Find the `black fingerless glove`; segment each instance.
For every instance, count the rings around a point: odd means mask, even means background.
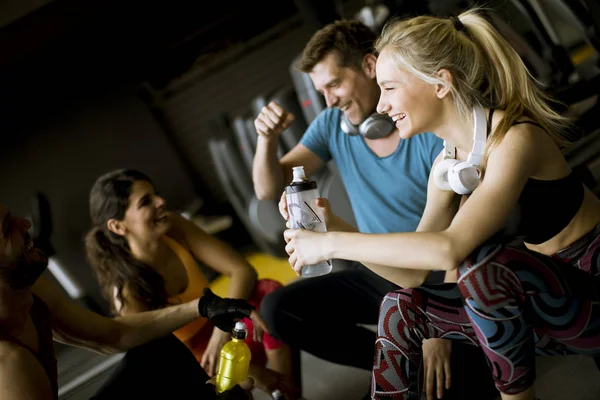
[[[222,298],[216,295],[208,288],[204,288],[203,292],[203,296],[200,300],[198,306],[199,314],[203,317],[207,318],[217,327],[223,331],[230,333],[233,329],[236,321],[245,317],[249,317],[254,307],[244,300],[240,299]]]

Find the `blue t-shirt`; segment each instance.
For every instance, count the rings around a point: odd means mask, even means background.
[[[361,135],[349,136],[342,131],[340,125],[341,110],[335,108],[328,108],[322,112],[310,125],[300,142],[327,163],[332,158],[340,173],[354,212],[359,231],[367,233],[415,232],[425,207],[428,179],[432,164],[443,147],[443,141],[431,133],[424,133],[405,140],[400,140],[398,147],[390,156],[378,157],[367,145]]]

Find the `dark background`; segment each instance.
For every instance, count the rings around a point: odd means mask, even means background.
[[[198,196],[204,201],[203,214],[229,213],[230,209],[216,178],[206,147],[207,137],[232,134],[215,123],[221,116],[234,113],[259,93],[289,83],[289,64],[314,30],[304,24],[293,1],[258,0],[250,1],[157,0],[153,2],[134,0],[5,0],[0,5],[0,104],[2,112],[0,139],[0,200],[17,214],[29,215],[32,194],[40,190],[50,201],[54,225],[53,244],[57,251],[56,259],[93,298],[100,301],[96,284],[83,253],[83,236],[90,226],[87,198],[93,181],[100,175],[112,169],[125,167],[141,169],[151,177],[172,208],[181,211]],[[297,46],[279,44],[276,38],[288,34],[295,34]],[[247,238],[239,230],[240,244]]]

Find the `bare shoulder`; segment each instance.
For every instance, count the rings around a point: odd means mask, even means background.
[[[545,146],[553,144],[552,139],[539,127],[529,124],[520,124],[510,127],[509,129],[499,145],[499,147],[513,152],[524,153],[536,153],[535,150],[539,150],[541,146]]]
[[[525,148],[532,146],[544,144],[549,145],[554,145],[554,142],[548,133],[542,128],[534,123],[534,121],[524,116],[517,119],[519,123],[511,125],[502,141],[504,144],[505,140],[508,145],[518,145]],[[495,110],[492,121],[492,129],[495,129],[504,117],[505,113],[501,110]],[[527,121],[532,123],[522,123]]]
[[[169,231],[167,232],[167,236],[172,239],[185,246],[187,241],[185,240],[189,234],[189,231],[194,227],[190,227],[190,224],[196,226],[192,222],[188,220],[179,214],[175,212],[169,211],[168,213],[171,224]]]
[[[61,307],[68,301],[62,291],[52,282],[47,278],[42,275],[38,279],[32,288],[32,292],[43,301],[50,311],[53,316],[57,313],[60,313]]]
[[[533,160],[541,155],[551,155],[556,151],[560,152],[550,135],[542,128],[533,123],[519,123],[510,126],[508,130],[495,150],[501,153],[509,152],[515,156],[524,155],[530,156]],[[492,129],[496,128],[504,116],[504,111],[498,110],[493,114]],[[518,118],[519,122],[526,121],[532,121],[526,117]]]
[[[559,148],[551,137],[543,128],[532,123],[520,123],[511,126],[496,148],[491,151],[490,156],[490,160],[495,158],[504,160],[503,164],[509,160],[519,163],[526,163],[530,165],[531,178],[546,179],[555,179],[563,175],[568,172],[569,168]],[[499,116],[494,115],[493,125],[496,125],[502,117],[503,113],[499,111]],[[518,121],[530,121],[524,117]]]
[[[22,399],[41,400],[52,399],[53,397],[51,386],[47,374],[37,359],[29,350],[10,342],[4,341],[0,341],[0,396],[3,400]]]
[[[11,342],[4,340],[0,340],[0,370],[4,376],[5,371],[5,367],[10,365],[12,368],[24,366],[25,368],[32,361],[39,364],[36,358],[32,355],[30,351],[23,347]],[[24,372],[26,369],[22,369]]]
[[[179,213],[171,211],[167,211],[167,213],[171,226],[168,233],[171,234],[172,232],[175,233],[181,229],[184,224],[187,220],[182,216]]]
[[[171,224],[171,227],[168,232],[167,235],[172,238],[179,241],[185,238],[186,234],[191,230],[189,229],[199,228],[191,221],[185,218],[178,213],[170,211],[168,213]]]
[[[167,234],[170,238],[176,241],[183,246],[190,250],[191,247],[191,243],[197,243],[199,240],[205,242],[210,239],[210,235],[203,230],[195,223],[174,212],[170,212],[169,216],[172,222],[171,227]]]

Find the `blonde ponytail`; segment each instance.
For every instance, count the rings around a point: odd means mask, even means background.
[[[473,8],[461,14],[456,20],[425,16],[389,23],[374,46],[379,53],[386,49],[398,68],[404,69],[426,82],[434,84],[445,84],[436,74],[442,69],[447,69],[452,75],[453,79],[451,91],[456,108],[461,118],[468,121],[471,117],[471,110],[475,105],[503,110],[506,114],[493,132],[488,143],[488,149],[500,143],[511,125],[521,117],[527,117],[540,124],[561,148],[573,142],[569,129],[570,125],[567,119],[552,109],[549,104],[549,97],[536,86],[535,81],[518,54],[483,16],[483,9]]]

